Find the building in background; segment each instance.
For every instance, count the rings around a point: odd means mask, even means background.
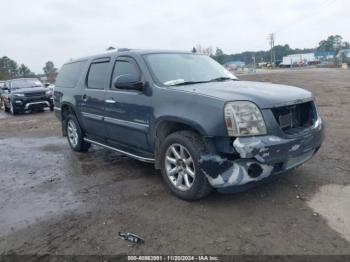
[[[335,52],[331,51],[315,51],[317,52],[310,53],[298,54],[294,54],[286,56],[284,56],[281,65],[280,63],[280,67],[293,67],[311,65],[318,65],[320,64],[330,66],[334,65],[335,61]]]

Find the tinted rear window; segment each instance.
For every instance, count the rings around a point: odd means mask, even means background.
[[[80,62],[76,62],[63,65],[62,69],[60,70],[56,81],[56,85],[62,87],[68,87],[72,88],[75,87],[78,82],[84,68],[84,66],[86,62],[84,61],[78,61]]]

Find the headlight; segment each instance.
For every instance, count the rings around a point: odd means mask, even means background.
[[[18,97],[24,97],[25,95],[21,93],[15,93],[14,95]]]
[[[230,102],[225,105],[224,113],[225,117],[226,124],[229,136],[237,137],[240,136],[245,136],[262,135],[266,134],[266,128],[265,123],[260,110],[254,103],[246,101],[238,101],[236,102]]]

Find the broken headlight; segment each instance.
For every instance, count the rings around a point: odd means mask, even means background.
[[[262,135],[266,134],[266,128],[265,123],[260,110],[254,103],[246,101],[239,101],[235,102],[230,102],[226,104],[224,110],[225,120],[229,136],[237,137],[240,136],[245,136]]]

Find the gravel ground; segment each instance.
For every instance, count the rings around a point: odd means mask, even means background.
[[[14,117],[0,112],[0,254],[130,254],[342,254],[350,254],[350,117],[350,71],[319,69],[298,71],[288,70],[273,73],[241,76],[244,79],[296,85],[310,90],[315,94],[320,113],[326,123],[326,141],[317,156],[294,172],[271,183],[243,193],[225,195],[214,193],[204,200],[190,203],[179,200],[166,191],[159,172],[151,166],[94,146],[87,154],[74,153],[69,149],[66,139],[60,136],[60,126],[51,112],[23,115]],[[118,231],[135,232],[146,240],[143,245],[133,245],[118,238]]]

